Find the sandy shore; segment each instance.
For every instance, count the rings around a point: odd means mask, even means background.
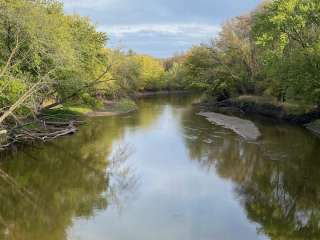
[[[199,112],[198,115],[206,117],[208,121],[209,121],[216,124],[233,131],[247,140],[257,140],[261,135],[260,131],[259,130],[255,125],[253,122],[239,118],[225,115],[217,113],[211,112]]]

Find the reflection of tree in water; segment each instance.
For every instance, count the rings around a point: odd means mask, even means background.
[[[129,116],[125,116],[95,119],[82,128],[76,136],[62,139],[48,144],[44,147],[40,146],[29,148],[7,156],[1,156],[0,170],[0,239],[37,240],[58,240],[67,239],[67,231],[72,225],[72,221],[76,218],[89,218],[94,216],[97,211],[114,205],[121,207],[122,200],[127,197],[135,189],[137,181],[130,167],[125,161],[133,151],[126,145],[113,149],[113,143],[122,139],[125,133],[137,127],[142,128],[149,128],[161,115],[167,103],[184,106],[188,99],[173,96],[170,100],[157,99],[140,102],[139,114],[133,114]]]
[[[261,128],[264,138],[257,143],[248,143],[226,130],[212,126],[203,119],[190,112],[185,113],[183,122],[186,136],[197,136],[196,142],[189,137],[184,140],[189,149],[191,158],[200,162],[202,166],[210,169],[214,168],[221,177],[230,179],[235,183],[236,191],[240,198],[242,204],[246,210],[249,219],[261,225],[260,233],[264,233],[272,239],[290,240],[295,239],[320,239],[320,181],[319,140],[302,130],[295,127],[282,126],[278,127],[268,126]],[[212,143],[208,143],[208,138],[212,139]]]
[[[119,200],[118,194],[131,190],[134,178],[128,167],[122,167],[130,154],[128,147],[119,148],[121,155],[113,154],[111,160],[107,161],[106,157],[111,153],[111,146],[113,141],[118,139],[123,133],[122,128],[117,126],[117,131],[107,131],[114,128],[115,121],[110,121],[104,125],[92,123],[84,128],[77,136],[53,142],[44,148],[36,146],[11,155],[2,157],[0,176],[0,239],[53,240],[67,239],[67,229],[71,227],[74,218],[89,218],[95,215],[95,212],[106,208]],[[117,181],[112,180],[117,176]]]
[[[127,163],[128,159],[133,152],[133,150],[129,145],[125,144],[117,146],[111,155],[109,162],[109,167],[107,170],[107,174],[109,177],[109,186],[106,194],[114,205],[119,209],[121,209],[123,205],[132,195],[135,191],[137,187],[138,181],[133,168]]]

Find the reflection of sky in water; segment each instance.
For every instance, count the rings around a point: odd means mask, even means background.
[[[123,239],[142,240],[146,239],[151,240],[197,240],[236,240],[240,239],[249,240],[266,239],[257,235],[257,226],[247,220],[245,213],[235,196],[233,184],[218,177],[214,170],[206,171],[195,161],[191,161],[185,142],[185,138],[181,124],[181,111],[167,104],[164,109],[156,111],[162,111],[160,117],[152,126],[127,129],[124,138],[116,144],[128,144],[134,148],[134,153],[128,159],[129,165],[134,167],[135,173],[139,179],[138,187],[130,201],[124,203],[124,208],[120,211],[114,207],[100,212],[93,219],[85,220],[76,220],[73,227],[69,232],[70,239],[88,239],[92,240],[111,239],[116,240]],[[207,139],[208,143],[213,140]]]

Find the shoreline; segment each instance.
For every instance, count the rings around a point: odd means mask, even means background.
[[[229,99],[219,102],[202,102],[197,104],[203,111],[214,112],[225,114],[234,115],[254,115],[266,117],[270,119],[291,124],[299,125],[304,127],[310,131],[320,136],[320,109],[314,108],[309,111],[304,111],[298,110],[290,112],[291,111],[286,110],[284,106],[278,103],[270,101],[262,101],[264,102],[255,101],[249,98],[245,99],[246,98],[238,98]]]

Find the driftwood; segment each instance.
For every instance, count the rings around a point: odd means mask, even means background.
[[[42,120],[38,120],[34,122],[25,123],[26,124],[15,127],[8,131],[7,136],[7,142],[0,144],[0,151],[6,149],[15,144],[23,144],[30,143],[38,141],[42,142],[46,142],[57,138],[63,136],[74,134],[77,130],[77,126],[84,122],[78,121],[64,121]],[[29,128],[31,124],[36,124],[37,127],[33,128]]]

